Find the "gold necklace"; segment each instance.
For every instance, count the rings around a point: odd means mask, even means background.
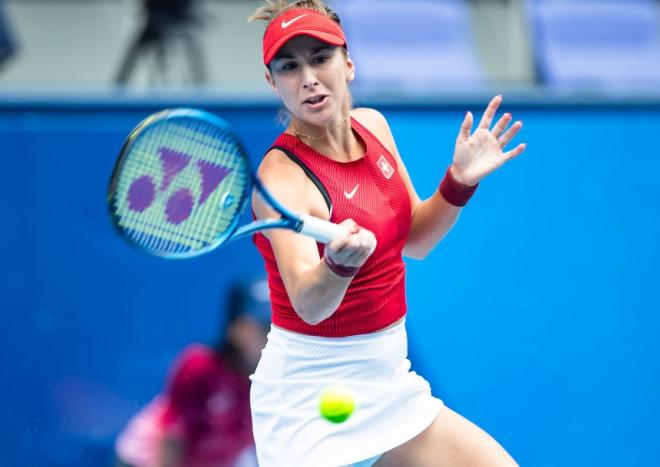
[[[321,140],[327,137],[327,132],[323,135],[319,137],[316,137],[309,135],[303,133],[298,131],[295,124],[295,122],[292,118],[291,122],[293,129],[294,133],[298,136],[302,136],[310,139],[312,142],[315,141]],[[334,125],[336,126],[340,126],[344,124],[349,120],[350,116],[347,116],[343,118],[339,122]]]

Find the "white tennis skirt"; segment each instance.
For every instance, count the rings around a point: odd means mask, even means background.
[[[251,397],[252,420],[259,467],[283,466],[292,467],[335,467],[359,463],[378,456],[411,439],[428,427],[436,417],[442,405],[442,401],[432,396],[430,386],[423,378],[410,370],[410,363],[407,357],[407,337],[404,320],[390,328],[375,333],[339,338],[316,337],[294,333],[272,326],[259,365],[252,376]],[[356,407],[351,417],[343,423],[335,424],[321,417],[318,406],[321,391],[329,384],[345,384],[352,388],[356,396]]]

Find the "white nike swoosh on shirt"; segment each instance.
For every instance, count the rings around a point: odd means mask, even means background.
[[[299,19],[305,16],[307,16],[307,14],[303,14],[290,20],[290,21],[283,20],[281,24],[282,29],[286,28]]]
[[[353,190],[349,193],[345,191],[344,192],[345,197],[348,199],[352,199],[356,193],[359,186],[359,184],[357,184]]]

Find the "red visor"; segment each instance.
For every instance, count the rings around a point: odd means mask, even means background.
[[[265,32],[263,40],[263,54],[264,64],[267,66],[279,50],[287,41],[294,37],[302,35],[307,35],[318,39],[329,44],[338,46],[346,44],[344,33],[339,24],[328,17],[314,10],[306,9],[291,9],[276,18],[268,27]]]

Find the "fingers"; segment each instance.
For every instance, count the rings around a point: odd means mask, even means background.
[[[458,137],[457,138],[457,143],[461,143],[468,140],[470,136],[471,131],[473,122],[473,118],[472,113],[468,111],[460,128]]]
[[[507,127],[511,121],[512,117],[510,113],[505,113],[498,121],[495,125],[492,131],[493,136],[499,138],[501,134]]]
[[[512,150],[508,151],[509,152],[504,153],[505,158],[508,159],[512,159],[516,157],[522,153],[526,148],[526,144],[522,143]]]
[[[356,222],[351,219],[347,219],[338,224],[338,225],[344,228],[345,235],[338,236],[331,241],[326,247],[326,252],[337,252],[343,249],[349,241],[352,235],[359,231],[359,227]],[[335,259],[334,255],[331,256]]]
[[[502,101],[502,96],[497,94],[490,102],[484,113],[480,122],[478,128],[489,129],[496,112],[500,105]]]
[[[498,139],[499,145],[503,148],[511,141],[520,130],[523,126],[522,121],[517,121]],[[496,137],[499,135],[495,135]]]
[[[371,231],[357,227],[357,231],[345,236],[336,238],[326,246],[325,254],[329,256],[334,262],[343,266],[356,267],[362,266],[371,255],[375,249],[377,244],[375,236]],[[357,226],[352,220],[351,222]]]
[[[338,224],[348,230],[349,233],[352,234],[356,233],[361,229],[358,225],[354,220],[349,218]]]
[[[363,264],[373,252],[376,247],[376,239],[374,234],[370,231],[365,229],[362,229],[355,234],[351,240],[354,240],[355,244],[355,250],[348,256],[348,260],[352,263],[359,264]]]
[[[370,232],[366,230],[362,230],[356,234],[353,235],[341,251],[337,255],[337,259],[333,254],[332,259],[345,266],[358,267],[362,266],[373,252],[376,244],[374,235]]]
[[[507,112],[496,123],[491,131],[492,135],[497,138],[501,148],[505,148],[510,142],[523,127],[522,121],[516,121],[507,131],[506,129],[512,120],[512,115]],[[483,116],[478,129],[488,129],[502,100],[501,96],[497,96],[491,100]],[[517,147],[514,151],[518,149]]]
[[[496,113],[502,102],[502,95],[497,95],[489,103],[476,130],[484,129],[482,130],[490,131],[495,138],[498,138],[501,147],[505,147],[515,136],[519,132],[522,127],[522,122],[518,121],[510,128],[505,132],[512,119],[512,115],[507,112],[497,121],[492,130],[490,128]],[[467,112],[464,120],[461,126],[457,140],[457,144],[461,144],[469,141],[473,123],[473,117],[471,112]]]

